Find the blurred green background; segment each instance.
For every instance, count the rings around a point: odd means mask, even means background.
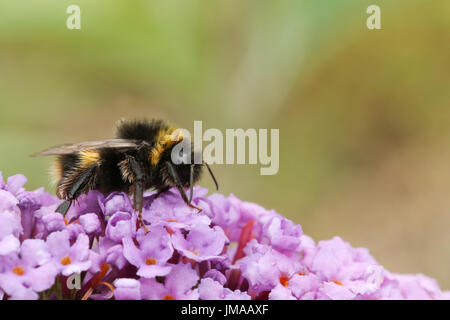
[[[29,158],[29,154],[57,144],[112,137],[115,120],[122,118],[165,118],[182,127],[192,128],[194,120],[203,120],[203,128],[280,128],[280,170],[276,176],[260,176],[259,166],[215,165],[214,169],[224,194],[233,193],[243,199],[260,203],[300,223],[305,232],[317,240],[340,236],[355,246],[365,246],[388,269],[395,272],[421,272],[438,279],[443,289],[450,289],[450,90],[450,0],[421,1],[411,0],[383,1],[367,0],[243,1],[159,1],[105,0],[87,1],[43,0],[39,1],[1,0],[0,6],[0,168],[4,177],[21,172],[29,178],[28,188],[44,187],[54,193],[47,173],[51,158]],[[366,9],[371,3],[381,6],[382,30],[368,30]],[[73,3],[81,7],[81,30],[68,30],[66,8]],[[213,190],[211,180],[206,177],[200,183]]]

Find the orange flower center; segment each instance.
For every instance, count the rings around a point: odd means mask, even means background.
[[[65,224],[67,227],[69,223],[67,219],[65,217],[64,219]]]
[[[297,274],[301,276],[307,275],[306,274],[302,272],[298,272]]]
[[[24,275],[25,272],[24,271],[22,267],[20,266],[18,266],[14,268],[13,267],[12,272],[15,274],[20,276]]]
[[[163,296],[162,300],[175,300],[173,296],[169,295],[168,295],[164,297]]]
[[[279,277],[281,278],[279,279],[281,284],[285,287],[287,287],[289,283],[289,277],[282,275],[284,276]]]
[[[72,263],[71,258],[69,256],[65,256],[65,257],[60,260],[62,261],[60,261],[62,265],[68,265]]]
[[[335,280],[331,281],[338,285],[343,286],[343,283],[337,280]]]
[[[188,250],[196,255],[197,255],[200,253],[197,251],[192,250],[194,249],[190,249]]]
[[[155,260],[157,259],[151,258],[146,258],[145,263],[148,265],[155,265],[157,261]]]

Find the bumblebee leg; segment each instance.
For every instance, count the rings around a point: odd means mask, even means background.
[[[183,187],[180,182],[178,175],[170,162],[167,162],[167,163],[169,170],[170,173],[175,182],[175,186],[178,190],[184,202],[190,207],[198,210],[198,214],[199,213],[203,210],[202,209],[196,206],[191,203],[190,202]]]
[[[143,198],[144,189],[142,181],[138,180],[134,185],[134,193],[133,197],[134,203],[134,207],[138,214],[139,223],[143,228],[146,233],[150,232],[144,223],[142,216]]]
[[[73,201],[82,193],[86,193],[94,188],[96,177],[96,171],[99,165],[98,163],[97,163],[87,168],[74,173],[67,177],[63,179],[62,183],[58,187],[59,190],[58,193],[64,195],[63,197],[65,201],[61,203],[55,211],[65,215],[69,209]]]
[[[56,212],[60,213],[64,215],[66,214],[70,207],[72,203],[72,200],[65,200],[59,205],[55,211]]]
[[[196,206],[189,202],[189,200],[183,187],[179,184],[177,184],[176,187],[179,191],[182,198],[185,203],[190,207],[198,210],[198,214],[199,213],[203,210],[202,209]]]
[[[165,186],[165,187],[157,191],[157,192],[155,196],[155,200],[157,198],[163,193],[167,191],[172,187],[170,186]]]
[[[131,156],[127,156],[124,164],[122,164],[122,170],[126,171],[129,178],[134,182],[132,187],[133,195],[134,208],[138,213],[138,219],[139,223],[147,234],[149,231],[144,223],[142,216],[143,198],[144,188],[144,182],[145,176],[144,171],[140,165],[135,158]]]

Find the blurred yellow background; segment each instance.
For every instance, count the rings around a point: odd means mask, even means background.
[[[355,246],[368,247],[377,260],[393,272],[421,272],[438,279],[443,289],[450,289],[450,93],[450,0],[421,1],[411,0],[383,1],[349,0],[261,1],[221,1],[43,0],[39,1],[3,0],[0,4],[0,169],[5,177],[22,172],[29,178],[28,188],[44,187],[54,193],[47,172],[51,158],[29,158],[29,154],[57,144],[112,137],[115,120],[122,118],[165,118],[182,127],[192,128],[194,120],[202,120],[204,128],[280,128],[280,170],[276,176],[260,176],[259,166],[239,165],[215,165],[213,169],[225,194],[234,193],[239,197],[271,208],[301,224],[305,232],[317,240],[340,236]],[[380,5],[382,30],[368,30],[366,8],[372,4]],[[71,3],[81,7],[81,30],[68,30],[66,9]],[[201,184],[213,190],[212,180],[205,176]]]

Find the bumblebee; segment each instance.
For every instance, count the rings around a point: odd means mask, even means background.
[[[142,220],[143,192],[151,187],[157,190],[157,196],[173,187],[177,188],[184,202],[190,207],[201,211],[201,209],[191,203],[193,195],[193,186],[200,178],[204,166],[206,166],[217,188],[218,184],[210,168],[207,163],[198,164],[182,162],[178,164],[173,163],[172,151],[174,147],[183,140],[180,131],[161,120],[143,120],[127,121],[123,120],[118,122],[116,130],[116,139],[83,142],[74,144],[67,144],[51,148],[31,156],[37,156],[58,155],[53,167],[54,178],[57,182],[56,195],[63,201],[55,211],[65,215],[74,200],[92,190],[97,190],[105,194],[115,191],[121,191],[132,195],[134,208],[139,214],[139,222],[145,227]],[[179,159],[185,159],[181,150],[178,155]],[[190,159],[194,160],[194,152],[192,148]],[[190,188],[189,198],[186,193],[186,188]]]

